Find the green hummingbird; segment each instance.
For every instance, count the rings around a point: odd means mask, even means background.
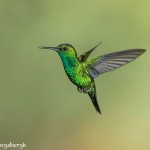
[[[70,44],[61,44],[56,47],[48,47],[42,46],[38,48],[44,49],[48,49],[56,51],[60,57],[62,61],[64,68],[65,71],[70,81],[77,86],[78,91],[83,93],[87,93],[91,99],[92,102],[97,112],[101,113],[101,111],[97,100],[96,89],[94,78],[95,78],[102,74],[116,69],[132,61],[142,54],[147,50],[143,49],[132,49],[124,50],[107,54],[95,57],[96,58],[88,59],[90,55],[94,50],[101,42],[93,48],[77,57],[77,53],[74,47]]]

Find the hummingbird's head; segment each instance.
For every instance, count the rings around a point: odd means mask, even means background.
[[[74,56],[76,57],[77,56],[76,52],[74,48],[71,44],[61,44],[56,47],[47,47],[43,46],[38,48],[44,49],[48,49],[56,51],[60,56],[62,55],[71,56],[75,57]]]

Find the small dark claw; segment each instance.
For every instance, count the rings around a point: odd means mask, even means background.
[[[83,88],[84,89],[77,87],[77,89],[81,94],[82,92],[86,94],[87,93],[91,91],[91,86],[89,89]]]
[[[83,92],[83,89],[82,89],[78,87],[77,86],[77,90],[81,93]]]

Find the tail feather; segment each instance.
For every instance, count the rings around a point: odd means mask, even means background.
[[[90,97],[93,104],[97,112],[101,114],[101,112],[97,99],[96,90],[95,83],[93,88],[92,86],[92,90],[89,92],[88,93],[89,97]]]

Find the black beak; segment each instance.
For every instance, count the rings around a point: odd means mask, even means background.
[[[39,46],[38,48],[42,49],[46,49],[55,50],[55,51],[60,49],[56,47],[51,47]]]

